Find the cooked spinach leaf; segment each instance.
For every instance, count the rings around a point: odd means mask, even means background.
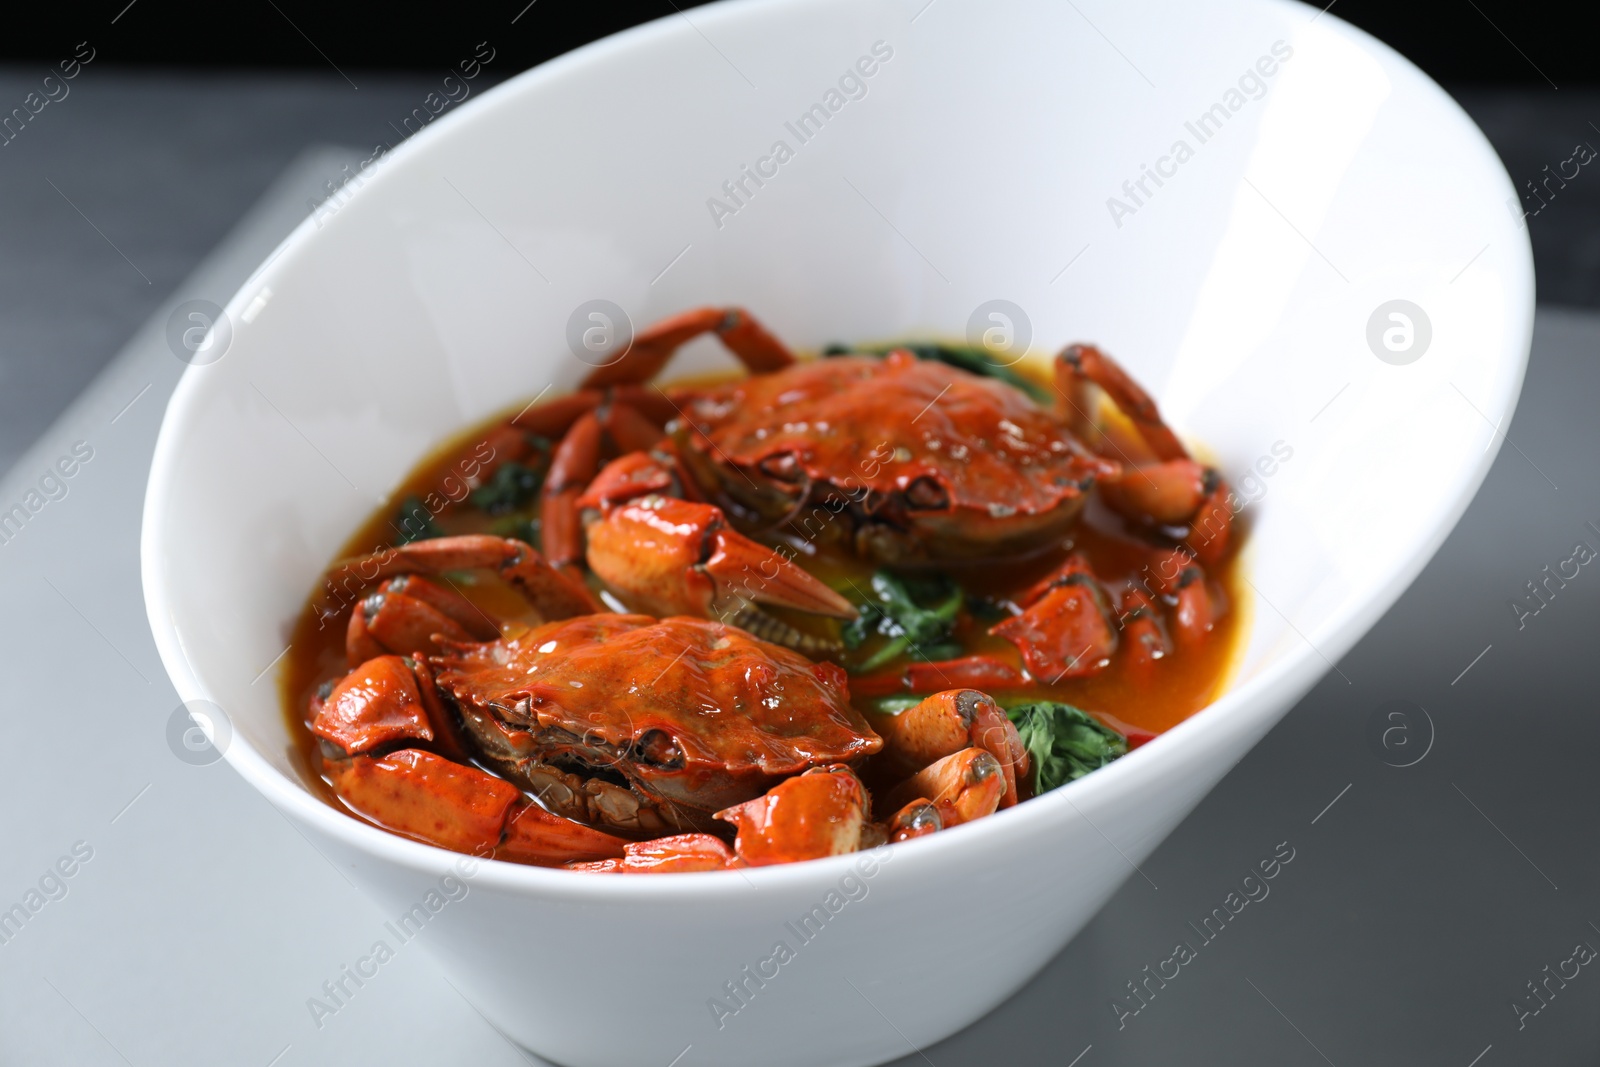
[[[921,695],[901,694],[897,694],[873,698],[866,701],[866,707],[875,714],[884,715],[896,715],[921,703],[925,697]]]
[[[404,545],[415,541],[435,538],[444,536],[444,532],[434,520],[433,516],[420,497],[414,495],[403,498],[395,520],[391,524],[400,532],[395,540],[396,545]]]
[[[543,484],[544,472],[515,461],[508,460],[500,465],[485,483],[472,491],[468,499],[471,506],[492,515],[504,514],[522,507],[535,498]]]
[[[967,597],[966,607],[970,615],[979,622],[986,624],[991,624],[999,622],[1012,616],[1009,610],[999,601],[993,598],[973,595]]]
[[[1119,758],[1128,751],[1127,739],[1074,706],[1056,702],[1036,702],[1009,708],[1007,712],[1030,756],[1033,791],[1037,794],[1070,782]]]
[[[871,584],[875,598],[859,605],[859,617],[842,629],[841,638],[846,648],[852,651],[860,649],[873,634],[886,638],[885,643],[853,667],[858,674],[883,666],[912,647],[928,659],[944,659],[961,653],[960,646],[951,641],[951,629],[965,598],[959,586],[947,577],[901,577],[881,569],[873,577]]]

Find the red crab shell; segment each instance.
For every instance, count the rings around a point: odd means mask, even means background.
[[[856,551],[883,562],[993,556],[1024,550],[1058,536],[1077,517],[1097,476],[1116,467],[1086,450],[1061,419],[1012,385],[896,351],[886,357],[846,356],[807,362],[717,386],[676,391],[690,429],[681,436],[690,464],[731,499],[772,521],[810,502],[846,501],[856,521]]]
[[[813,766],[855,761],[879,751],[883,742],[850,705],[844,671],[831,663],[814,663],[789,650],[759,640],[735,627],[698,618],[600,614],[547,623],[514,637],[481,644],[451,643],[449,654],[433,657],[437,685],[459,703],[487,713],[525,738],[538,759],[575,762],[593,770],[614,769],[645,794],[698,812],[712,812],[760,795],[778,781]]]

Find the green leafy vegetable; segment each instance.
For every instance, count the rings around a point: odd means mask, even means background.
[[[855,347],[837,343],[827,345],[822,351],[825,357],[853,354],[884,355],[895,349],[907,349],[920,359],[940,361],[980,376],[995,378],[1022,390],[1039,403],[1049,403],[1052,398],[1049,390],[1004,363],[997,362],[989,352],[983,348],[963,345],[951,345],[932,342],[902,342]]]
[[[926,698],[922,695],[900,694],[878,697],[868,699],[864,705],[872,713],[880,715],[896,715],[915,706]]]
[[[968,597],[966,605],[968,612],[978,621],[985,624],[994,624],[1012,616],[1011,613],[998,600],[987,597],[973,595]]]
[[[485,483],[472,491],[468,499],[472,506],[491,515],[500,515],[523,507],[537,495],[543,483],[544,472],[509,460],[500,465]]]
[[[858,674],[882,667],[912,647],[929,659],[941,659],[960,654],[961,648],[951,640],[952,626],[965,600],[962,589],[945,576],[926,578],[900,577],[882,569],[874,575],[871,583],[876,599],[861,604],[858,618],[843,628],[841,638],[846,648],[852,651],[860,649],[873,634],[886,638],[886,642],[854,667]]]
[[[415,541],[443,537],[445,533],[434,520],[433,515],[419,497],[412,495],[403,499],[393,524],[399,533],[396,539],[396,545],[404,545]]]
[[[1080,709],[1064,703],[1039,702],[1012,707],[1007,712],[1030,756],[1033,790],[1036,794],[1059,787],[1117,759],[1128,752],[1127,740],[1123,735],[1105,726]]]

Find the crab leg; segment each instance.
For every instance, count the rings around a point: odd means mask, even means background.
[[[1208,588],[1204,571],[1186,554],[1178,549],[1161,555],[1153,569],[1164,593],[1176,598],[1177,604],[1174,613],[1175,630],[1180,647],[1197,645],[1205,640],[1213,630],[1217,613],[1217,607]]]
[[[424,660],[410,656],[380,655],[359,665],[310,701],[311,731],[321,739],[338,747],[346,755],[364,754],[397,741],[430,742],[452,759],[466,759],[466,750],[455,718],[445,711],[434,683],[432,671]]]
[[[1084,558],[1074,552],[1056,572],[1023,594],[1024,612],[997,624],[989,631],[1018,646],[1027,667],[1034,677],[1051,685],[1066,677],[1080,677],[1102,670],[1116,650],[1118,637],[1106,595]]]
[[[584,390],[531,406],[514,417],[511,424],[552,440],[556,440],[566,435],[579,418],[599,407],[605,394],[597,390]]]
[[[312,717],[310,728],[314,735],[339,747],[347,755],[356,755],[397,741],[430,742],[435,738],[434,719],[422,697],[412,661],[398,655],[383,655],[359,665],[332,687],[326,695],[313,698],[310,709]]]
[[[583,558],[583,547],[580,499],[600,469],[602,450],[607,437],[616,448],[631,454],[648,449],[660,442],[664,433],[662,427],[630,404],[610,399],[578,417],[555,450],[542,492],[543,540],[548,559],[559,569],[575,564]]]
[[[586,587],[553,568],[534,548],[518,540],[487,535],[461,535],[414,542],[336,565],[330,577],[340,583],[353,579],[361,583],[401,574],[441,573],[453,570],[484,568],[497,570],[501,577],[522,591],[546,618],[558,619],[588,614],[603,610]]]
[[[757,866],[797,861],[856,851],[859,847],[868,804],[867,792],[849,767],[837,764],[811,769],[772,788],[765,795],[718,812],[715,817],[736,826],[735,855],[744,865]]]
[[[616,448],[624,453],[646,450],[658,443],[664,436],[663,428],[629,404],[615,400],[602,407],[601,424]]]
[[[580,416],[555,449],[542,491],[542,541],[552,565],[559,568],[575,564],[583,558],[581,524],[576,503],[585,486],[599,468],[603,426],[593,410]]]
[[[743,309],[705,307],[672,316],[637,334],[629,350],[616,362],[595,369],[582,381],[583,388],[592,389],[616,385],[643,383],[656,376],[680,346],[708,332],[716,332],[725,346],[753,373],[762,373],[787,367],[794,359],[785,347]]]
[[[1157,607],[1150,597],[1137,588],[1130,587],[1123,592],[1119,621],[1123,634],[1123,645],[1130,662],[1139,673],[1147,675],[1151,668],[1168,654],[1168,644],[1162,630]]]
[[[1162,420],[1156,402],[1117,363],[1093,345],[1075,344],[1066,347],[1057,357],[1056,374],[1058,384],[1064,392],[1082,380],[1100,387],[1133,423],[1159,460],[1187,459],[1190,455],[1179,439]]]
[[[625,842],[593,828],[555,816],[523,801],[519,790],[496,776],[412,747],[378,757],[356,755],[347,760],[329,761],[325,766],[336,793],[353,810],[385,828],[440,847],[483,856],[503,847],[505,857],[530,862],[552,863],[620,856]]]
[[[884,799],[884,809],[897,812],[919,798],[931,802],[937,809],[943,827],[953,826],[992,814],[998,808],[1006,790],[1006,780],[999,762],[988,750],[973,747],[961,750],[928,766],[890,791]]]
[[[1015,726],[990,696],[972,688],[940,692],[895,715],[873,717],[872,726],[885,741],[880,760],[888,774],[897,779],[915,773],[937,761],[969,747],[985,749],[998,760],[1005,779],[1006,791],[1000,803],[1003,808],[1015,804],[1018,797],[1017,783],[1026,779],[1030,763]]]
[[[1216,471],[1185,458],[1125,469],[1115,476],[1102,477],[1098,483],[1104,502],[1119,514],[1142,518],[1163,525],[1183,525],[1191,520],[1208,497],[1215,491],[1220,480]]]
[[[498,857],[528,863],[543,865],[589,860],[604,860],[615,855],[628,844],[622,839],[550,812],[532,803],[522,803],[513,810],[505,825],[504,834],[496,852]]]
[[[609,394],[616,403],[633,409],[658,427],[664,427],[679,414],[677,406],[664,392],[654,386],[622,384],[609,389]]]
[[[1013,664],[989,655],[974,655],[943,661],[915,661],[898,670],[852,679],[850,688],[853,695],[859,697],[879,697],[905,693],[927,693],[957,687],[968,687],[986,690],[1003,690],[1019,688],[1027,683],[1028,677]]]
[[[816,614],[846,619],[855,617],[855,609],[847,600],[785,557],[729,528],[719,507],[653,495],[617,508],[589,527],[587,556],[590,569],[623,597],[650,614],[661,616],[688,614],[709,617],[738,612],[745,601],[779,605]]]
[[[1099,483],[1107,505],[1135,520],[1190,527],[1189,548],[1209,567],[1221,561],[1228,545],[1233,509],[1229,506],[1230,490],[1215,470],[1197,463],[1171,429],[1162,421],[1156,402],[1110,357],[1092,345],[1069,345],[1057,356],[1056,375],[1058,388],[1065,396],[1081,395],[1081,384],[1097,385],[1130,420],[1158,461],[1154,464],[1126,467],[1120,473],[1103,477]],[[1068,418],[1079,423],[1088,417],[1086,406],[1076,403]]]
[[[1201,563],[1214,568],[1225,557],[1230,540],[1234,510],[1231,489],[1218,478],[1188,522],[1190,531],[1185,543]]]

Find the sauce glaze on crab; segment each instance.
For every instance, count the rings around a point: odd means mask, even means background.
[[[882,742],[850,704],[845,671],[833,663],[812,663],[798,654],[763,644],[734,626],[684,616],[659,620],[643,615],[598,614],[551,622],[497,642],[451,645],[433,661],[435,683],[452,697],[472,727],[476,712],[492,717],[529,757],[542,762],[577,759],[587,765],[613,768],[646,794],[693,812],[709,813],[757,797],[782,778],[821,764],[857,761],[880,750]]]
[[[690,423],[679,436],[687,462],[727,497],[770,520],[809,503],[844,504],[853,512],[857,552],[882,563],[1006,556],[1033,549],[1062,534],[1075,522],[1097,477],[1112,467],[1083,447],[1064,422],[1013,387],[901,351],[884,357],[846,356],[807,363],[705,389],[682,388],[671,391]]]

